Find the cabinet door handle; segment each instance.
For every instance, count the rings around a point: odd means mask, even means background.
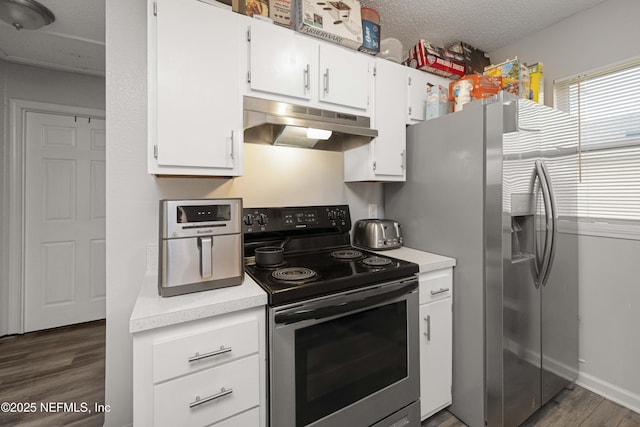
[[[406,149],[402,151],[401,156],[401,169],[403,169],[403,171],[406,167]]]
[[[310,88],[310,66],[308,63],[303,71],[304,79],[304,88],[307,90],[311,89]]]
[[[189,407],[192,408],[214,400],[230,394],[234,391],[231,389],[226,389],[222,387],[220,392],[210,396],[204,398],[200,398],[200,396],[196,396],[195,400],[189,404]]]
[[[207,358],[223,354],[228,353],[232,351],[232,347],[227,347],[221,346],[219,350],[216,350],[208,353],[202,354],[198,352],[196,352],[193,356],[189,357],[188,362],[190,363],[201,360]]]
[[[431,295],[433,296],[447,292],[451,289],[448,288],[442,288],[438,290],[433,290],[431,291]]]
[[[231,144],[230,151],[230,158],[233,159],[234,159],[234,132],[235,131],[231,130],[231,136],[230,140]]]
[[[328,67],[325,71],[324,76],[324,90],[325,94],[328,94],[329,92],[329,71]]]
[[[429,342],[431,338],[430,325],[430,315],[427,315],[427,317],[423,319],[426,321],[426,331],[424,334]]]

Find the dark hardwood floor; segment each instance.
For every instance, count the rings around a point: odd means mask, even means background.
[[[104,396],[105,320],[91,322],[20,335],[0,337],[0,402],[11,402],[14,412],[0,411],[0,426],[87,426],[103,426],[104,414],[95,410],[95,403],[104,405]]]
[[[94,411],[94,404],[104,404],[104,380],[105,320],[14,336],[0,337],[0,403],[5,402],[36,404],[36,412],[0,412],[0,426],[55,426],[90,427],[103,425],[104,415]],[[572,390],[565,390],[528,420],[523,427],[543,426],[548,427],[589,427],[593,426],[618,427],[640,427],[640,415],[583,388],[577,386]],[[444,409],[423,422],[421,427],[465,427],[464,423]],[[57,404],[75,405],[76,412],[66,410]],[[51,405],[49,412],[42,411],[41,404]],[[83,403],[91,412],[83,412]]]
[[[573,390],[565,389],[525,422],[521,427],[597,427],[640,427],[640,414],[632,411],[608,400],[579,386],[575,386]],[[465,427],[466,425],[446,410],[443,410],[423,422],[421,427]]]

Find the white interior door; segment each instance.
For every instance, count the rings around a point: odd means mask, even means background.
[[[105,318],[105,121],[100,119],[28,112],[26,116],[25,151],[25,244],[24,275],[25,281],[24,306],[25,332]]]

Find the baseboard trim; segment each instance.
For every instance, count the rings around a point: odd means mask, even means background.
[[[623,389],[591,375],[580,372],[576,384],[608,399],[637,413],[640,413],[640,395],[634,393],[628,390]]]

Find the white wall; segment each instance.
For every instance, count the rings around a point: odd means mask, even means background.
[[[579,236],[580,314],[580,376],[577,382],[640,413],[640,370],[637,365],[640,352],[640,341],[637,329],[640,324],[640,276],[637,271],[640,258],[640,241],[588,236]],[[551,106],[553,101],[552,80],[590,71],[608,65],[640,57],[640,27],[637,20],[640,15],[640,2],[636,0],[610,0],[589,10],[571,17],[532,36],[489,54],[494,63],[516,56],[528,63],[543,62],[545,75],[545,103]]]
[[[586,72],[611,64],[622,62],[630,58],[640,57],[640,27],[637,20],[640,13],[640,3],[636,0],[609,0],[593,8],[564,20],[533,35],[490,53],[490,58],[494,64],[516,56],[527,64],[542,62],[544,66],[545,90],[545,104],[551,106],[553,102],[553,79],[559,79]]]
[[[6,329],[9,322],[8,316],[8,305],[15,302],[9,300],[9,252],[16,249],[9,247],[9,194],[10,186],[14,184],[9,180],[10,144],[10,121],[9,100],[16,99],[71,106],[84,107],[103,110],[105,106],[105,84],[103,78],[12,63],[0,60],[0,121],[2,125],[0,135],[0,175],[2,179],[0,189],[0,208],[1,212],[0,233],[0,336],[14,332]]]
[[[233,179],[193,178],[155,178],[146,173],[146,112],[146,1],[112,0],[106,2],[107,106],[107,333],[106,342],[106,402],[113,410],[106,415],[105,426],[124,426],[132,421],[132,338],[128,331],[128,320],[146,269],[146,250],[157,245],[158,199],[166,198],[242,197],[245,206],[267,206],[350,203],[353,218],[366,217],[368,203],[382,204],[381,184],[368,183],[344,185],[342,154],[289,148],[245,144],[245,176]]]

